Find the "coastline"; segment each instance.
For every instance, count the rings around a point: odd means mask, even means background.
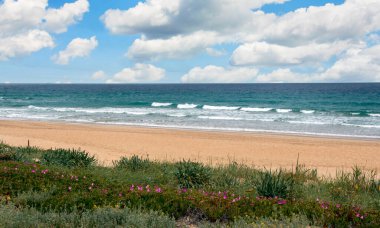
[[[320,175],[335,176],[337,170],[349,170],[356,165],[367,170],[380,170],[380,161],[379,156],[380,141],[375,139],[349,138],[286,134],[251,132],[218,131],[208,130],[181,129],[135,126],[80,123],[27,121],[13,120],[0,120],[0,140],[15,146],[26,146],[29,139],[32,146],[36,146],[44,148],[58,147],[65,148],[81,148],[96,156],[103,165],[111,165],[113,160],[117,160],[123,156],[130,156],[134,154],[148,157],[154,160],[178,161],[184,159],[188,159],[205,163],[210,165],[227,164],[233,161],[261,168],[285,168],[290,169],[296,165],[298,156],[300,164],[304,164],[308,168],[317,168]]]

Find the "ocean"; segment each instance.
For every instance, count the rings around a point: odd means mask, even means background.
[[[346,83],[342,84],[142,84],[120,85],[109,84],[101,85],[71,84],[67,85],[39,84],[0,84],[0,119],[13,120],[52,121],[107,124],[207,130],[253,132],[264,132],[321,136],[354,137],[380,139],[380,83]]]

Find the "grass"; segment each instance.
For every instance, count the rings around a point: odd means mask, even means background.
[[[357,227],[380,227],[380,182],[375,172],[366,172],[355,166],[351,172],[339,172],[335,179],[318,177],[316,171],[307,169],[301,165],[297,165],[294,171],[276,170],[272,171],[255,169],[241,164],[233,163],[224,166],[208,167],[201,164],[188,161],[176,163],[158,162],[136,156],[115,161],[113,167],[100,167],[94,158],[84,151],[57,149],[46,150],[26,147],[13,147],[0,143],[0,226],[19,227],[46,227],[52,224],[57,227],[112,227],[116,226],[139,227],[170,227],[194,224],[201,227],[275,227],[280,225],[292,227],[304,226]]]

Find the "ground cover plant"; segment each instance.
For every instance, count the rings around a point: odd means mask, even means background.
[[[0,143],[0,226],[19,227],[51,227],[51,223],[58,227],[112,227],[116,226],[133,227],[168,227],[194,225],[202,227],[258,227],[262,226],[275,227],[281,224],[287,226],[346,227],[380,227],[380,182],[375,172],[366,172],[355,166],[351,172],[338,172],[336,178],[326,178],[318,177],[316,170],[309,170],[298,164],[294,171],[278,170],[261,170],[235,163],[224,166],[210,167],[190,161],[183,161],[176,163],[159,162],[136,156],[126,157],[114,162],[114,167],[103,167],[96,164],[96,159],[84,151],[78,150],[52,149],[48,150],[26,147],[13,147]]]

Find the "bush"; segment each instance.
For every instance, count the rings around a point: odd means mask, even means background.
[[[206,167],[203,165],[199,163],[188,161],[183,161],[178,163],[177,164],[177,168],[175,172],[175,175],[181,188],[197,188],[202,186],[208,183],[210,179],[211,175],[211,173],[210,168]]]
[[[277,171],[273,172],[270,169],[269,171],[265,171],[260,174],[258,179],[254,181],[254,184],[258,194],[261,196],[268,197],[274,197],[287,198],[293,189],[294,181],[292,176],[285,176],[282,170]]]
[[[115,167],[118,168],[125,168],[129,170],[134,171],[140,170],[148,168],[151,164],[152,162],[149,161],[149,159],[143,159],[143,158],[136,155],[133,155],[133,156],[129,158],[127,157],[122,157],[119,161],[115,161],[113,162]]]
[[[76,211],[69,213],[66,212],[62,213],[50,212],[46,213],[42,213],[32,208],[17,208],[13,205],[0,205],[0,227],[175,227],[175,220],[157,212],[144,212],[127,209],[100,208],[93,211],[87,211],[80,213]]]
[[[53,165],[63,166],[72,168],[73,167],[88,167],[95,164],[96,160],[94,156],[90,156],[87,152],[79,150],[71,149],[73,150],[59,149],[50,149],[45,152],[42,156],[42,163]]]

